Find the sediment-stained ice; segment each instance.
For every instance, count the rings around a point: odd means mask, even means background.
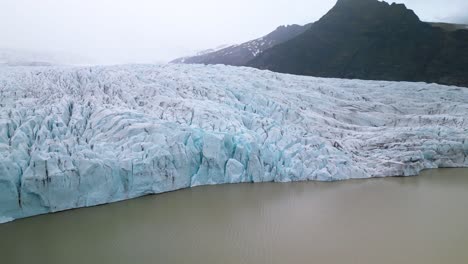
[[[327,79],[280,74],[248,68],[220,66],[184,65],[130,65],[122,66],[81,68],[71,67],[28,68],[0,67],[0,218],[4,220],[106,203],[199,185],[267,181],[281,182],[314,180],[325,181],[375,177],[417,175],[422,169],[444,167],[468,167],[468,89],[434,84]]]

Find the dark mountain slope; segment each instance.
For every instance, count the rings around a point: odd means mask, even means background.
[[[308,30],[295,38],[271,48],[250,61],[248,65],[253,67],[287,73],[328,77],[352,78],[401,81],[421,81],[468,86],[468,30],[448,31],[421,21],[413,11],[408,9],[402,4],[390,4],[373,0],[339,0],[331,10]]]
[[[264,51],[270,48],[293,38],[301,34],[309,28],[311,24],[303,26],[298,25],[282,26],[278,27],[277,29],[264,37],[247,42],[240,45],[234,45],[223,49],[198,56],[187,57],[174,60],[172,63],[205,64],[223,64],[237,66],[242,66],[247,64],[251,60]]]

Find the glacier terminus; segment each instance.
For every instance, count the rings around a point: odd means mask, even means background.
[[[468,88],[420,83],[330,79],[288,75],[242,67],[167,64],[81,67],[0,67],[0,220],[4,222],[14,219],[75,208],[91,206],[202,185],[253,182],[328,181],[389,176],[414,176],[424,169],[448,167],[468,167]]]

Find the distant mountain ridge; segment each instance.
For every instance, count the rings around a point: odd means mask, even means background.
[[[250,60],[233,60],[237,57],[220,56],[223,50],[187,61],[189,63],[222,64],[253,67],[285,73],[323,77],[348,78],[397,81],[420,81],[468,87],[468,26],[455,24],[422,22],[417,15],[403,4],[389,3],[376,0],[338,0],[335,6],[317,22],[308,25],[307,29],[293,37],[262,50]]]
[[[310,24],[304,26],[296,25],[281,26],[272,32],[265,36],[239,45],[234,45],[218,50],[211,52],[205,52],[196,56],[179,58],[171,62],[173,63],[202,64],[223,64],[237,66],[241,66],[245,65],[261,53],[270,48],[293,38],[303,33],[312,25]]]
[[[232,45],[223,44],[225,45],[216,46],[218,47],[210,49],[199,51],[195,54],[195,56],[199,56],[218,51],[222,49],[224,49],[231,46]]]
[[[72,54],[46,52],[26,50],[18,49],[0,48],[0,65],[7,66],[41,66],[64,65],[81,65],[85,61],[89,61],[89,59],[84,58],[80,56]]]
[[[447,31],[454,31],[463,29],[468,30],[468,25],[464,24],[445,23],[442,22],[429,22],[432,26],[441,28]]]
[[[18,50],[12,49],[0,49],[0,65],[13,66],[49,66],[57,62],[55,58],[54,58],[48,54],[41,53],[37,52]]]

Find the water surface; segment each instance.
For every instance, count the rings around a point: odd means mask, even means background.
[[[105,264],[132,263],[139,264],[153,263],[172,264],[202,263],[206,264],[279,263],[337,263],[381,264],[408,263],[415,264],[468,263],[468,169],[446,169],[426,171],[419,177],[363,180],[329,183],[310,182],[281,184],[270,183],[212,186],[200,187],[103,206],[76,210],[15,221],[0,226],[0,263],[71,264],[96,263]]]

